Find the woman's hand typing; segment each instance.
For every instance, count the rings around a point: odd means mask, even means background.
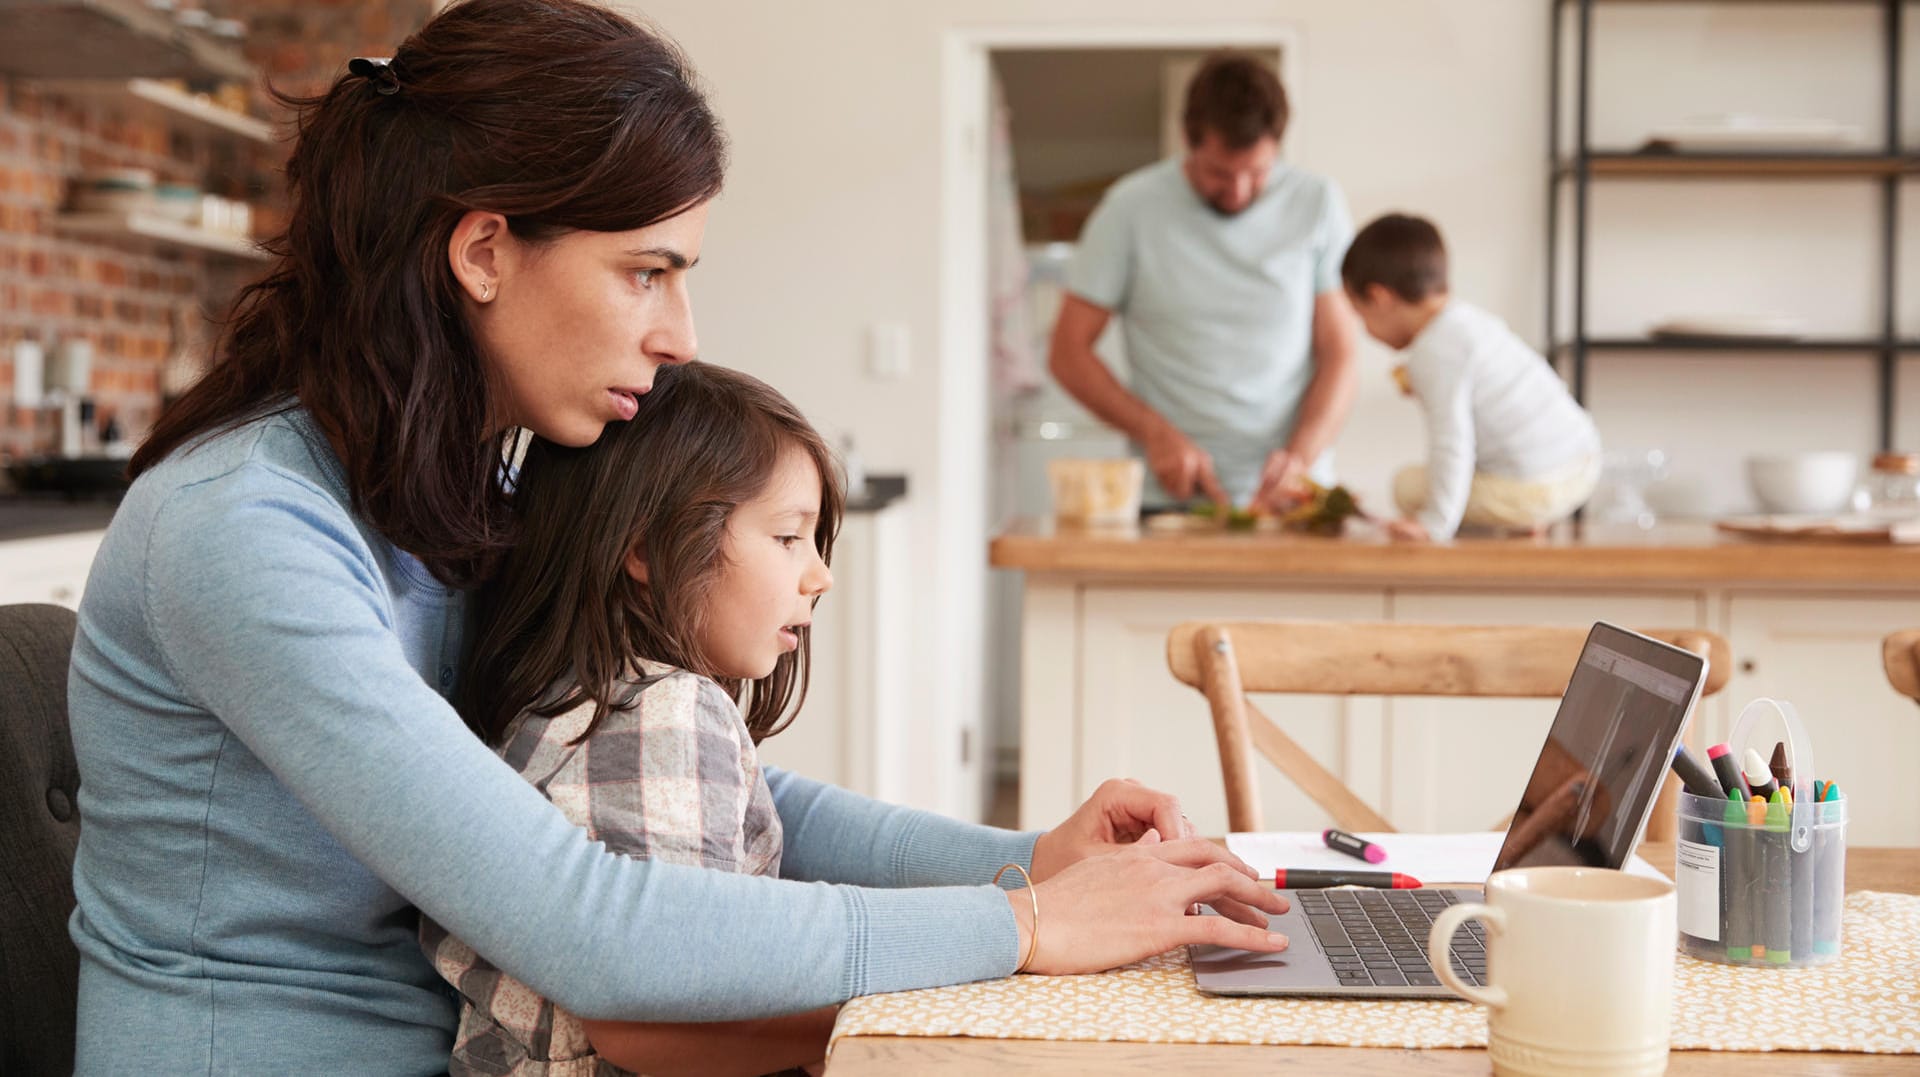
[[[1056,975],[1096,972],[1133,962],[1181,945],[1204,943],[1268,952],[1286,949],[1287,937],[1267,930],[1267,915],[1285,912],[1289,906],[1279,893],[1258,880],[1253,871],[1223,848],[1200,838],[1168,841],[1143,840],[1083,859],[1034,884],[1042,919],[1037,947],[1025,971]],[[1035,933],[1030,895],[1014,890],[1007,895],[1019,926],[1019,953],[1026,954]],[[1195,903],[1212,904],[1221,916],[1189,915]]]

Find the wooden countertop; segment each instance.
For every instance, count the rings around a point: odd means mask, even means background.
[[[1056,527],[1051,520],[1018,520],[991,542],[991,565],[1041,574],[1168,580],[1283,579],[1337,584],[1462,583],[1727,585],[1745,583],[1796,586],[1920,590],[1920,546],[1858,543],[1758,540],[1723,534],[1706,523],[1666,524],[1651,530],[1563,525],[1538,538],[1463,538],[1448,544],[1392,543],[1376,533],[1358,530],[1344,538],[1325,538],[1277,531],[1159,530],[1149,527],[1078,529]]]

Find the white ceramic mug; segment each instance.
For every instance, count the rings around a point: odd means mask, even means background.
[[[1489,1008],[1489,1052],[1494,1074],[1518,1077],[1651,1077],[1666,1072],[1669,1049],[1676,928],[1675,887],[1669,882],[1597,867],[1535,867],[1496,872],[1486,884],[1486,903],[1449,906],[1436,917],[1429,935],[1429,957],[1440,979],[1457,994]],[[1456,931],[1470,918],[1486,924],[1487,988],[1463,983],[1447,959]]]

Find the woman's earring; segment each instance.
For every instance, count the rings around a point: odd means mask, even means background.
[[[491,282],[483,282],[482,286],[481,301],[486,302],[490,301],[492,288]]]

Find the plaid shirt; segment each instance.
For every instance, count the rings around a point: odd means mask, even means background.
[[[550,718],[524,713],[509,726],[500,755],[578,825],[619,854],[750,874],[778,875],[783,831],[746,725],[735,702],[714,682],[664,664],[636,659],[641,690],[632,708],[610,712],[587,740],[572,744],[593,717],[591,702]],[[514,1077],[609,1077],[627,1073],[595,1055],[579,1020],[496,968],[428,918],[422,916],[421,941],[429,959],[464,998],[450,1074],[510,1075]]]

